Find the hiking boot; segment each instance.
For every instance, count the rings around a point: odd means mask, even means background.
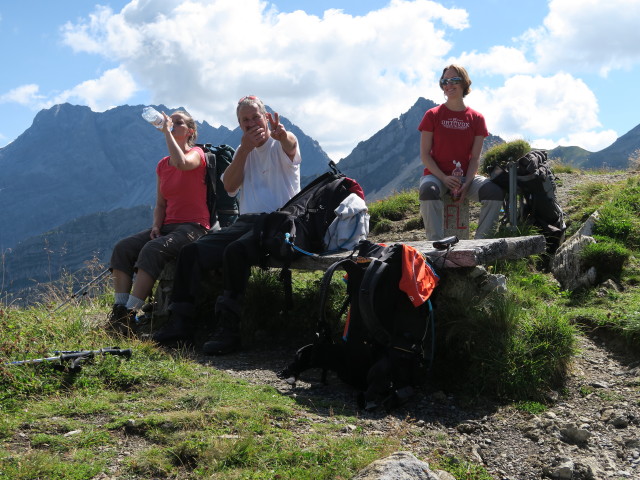
[[[161,345],[169,345],[179,341],[185,341],[191,339],[190,323],[191,319],[179,314],[171,313],[169,320],[161,329],[151,335],[151,340]]]
[[[239,322],[239,317],[233,313],[226,311],[222,311],[219,315],[218,322],[210,338],[204,344],[202,348],[203,353],[207,355],[221,355],[235,352],[241,348],[241,344]]]
[[[128,309],[123,305],[114,305],[107,321],[107,330],[111,332],[118,333],[126,336],[130,336],[134,334],[134,330],[136,326],[136,311],[132,309]]]

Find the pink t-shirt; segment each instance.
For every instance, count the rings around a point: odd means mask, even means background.
[[[206,201],[206,187],[205,180],[206,166],[205,155],[200,147],[192,147],[198,150],[201,159],[200,166],[191,170],[180,170],[170,165],[168,156],[159,161],[156,170],[159,179],[160,191],[166,202],[166,210],[164,224],[183,223],[197,223],[208,229],[210,217]]]
[[[424,116],[418,128],[419,131],[433,132],[432,148],[430,154],[438,166],[444,174],[450,175],[454,167],[453,160],[459,161],[465,174],[467,170],[475,137],[480,136],[486,137],[489,135],[483,115],[468,107],[462,111],[453,111],[442,104],[427,111]],[[432,173],[425,167],[424,176]]]

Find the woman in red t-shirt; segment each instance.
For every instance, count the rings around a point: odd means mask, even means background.
[[[209,228],[209,213],[206,201],[206,188],[205,179],[206,165],[205,154],[201,148],[194,146],[197,136],[197,126],[192,117],[185,111],[177,111],[168,116],[163,111],[164,123],[162,128],[169,154],[158,162],[156,169],[157,179],[157,195],[152,227],[122,240],[115,245],[112,255],[110,267],[113,274],[115,300],[108,322],[108,328],[128,335],[134,325],[136,314],[150,294],[154,283],[167,262],[176,258],[182,246],[199,239]]]
[[[493,232],[498,218],[504,194],[501,188],[487,178],[477,175],[484,139],[489,135],[483,115],[465,105],[464,98],[471,90],[471,81],[467,72],[462,66],[450,65],[445,67],[440,79],[440,86],[447,99],[445,103],[431,109],[426,112],[418,128],[421,133],[420,155],[424,167],[424,175],[421,179],[419,192],[420,206],[428,240],[439,240],[444,237],[443,218],[443,195],[448,191],[459,194],[458,203],[468,198],[482,203],[476,238],[485,238]],[[462,178],[451,174],[458,162],[463,172]]]

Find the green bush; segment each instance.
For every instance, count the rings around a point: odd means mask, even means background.
[[[393,224],[391,220],[383,218],[377,221],[371,228],[371,233],[375,234],[379,234],[388,232],[392,230]]]
[[[600,281],[609,277],[619,278],[625,263],[629,258],[631,254],[630,250],[619,243],[606,237],[597,237],[597,243],[593,243],[585,246],[581,253],[581,259],[584,261],[586,268],[595,267]]]
[[[510,161],[515,161],[522,157],[531,150],[530,144],[524,140],[517,140],[509,142],[503,143],[494,146],[485,152],[478,172],[484,175],[489,175],[495,166],[500,165],[505,165]]]
[[[404,231],[419,230],[423,230],[424,226],[423,220],[421,216],[417,216],[417,217],[412,218],[405,223],[404,227]]]
[[[442,380],[451,383],[450,378],[454,375],[458,377],[468,391],[514,399],[542,399],[542,392],[555,388],[562,380],[575,349],[575,330],[558,309],[541,304],[524,309],[518,296],[493,294],[483,300],[480,305],[471,306],[468,302],[450,306],[445,314],[441,309],[439,330],[446,336],[439,358]]]

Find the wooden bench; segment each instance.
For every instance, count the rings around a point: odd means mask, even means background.
[[[543,235],[475,240],[461,240],[448,250],[440,250],[434,249],[431,241],[402,242],[408,245],[412,246],[427,256],[430,262],[438,272],[444,269],[455,269],[488,265],[498,260],[516,259],[544,253],[546,245]],[[160,324],[168,315],[168,309],[175,268],[175,262],[170,262],[164,269],[158,280],[154,295],[155,306],[154,311],[154,318],[158,318]],[[290,270],[317,271],[324,271],[335,262],[351,255],[350,251],[325,255],[303,256],[299,258],[290,266]],[[275,268],[281,268],[282,264],[273,261],[267,266]],[[216,295],[217,291],[211,294]]]
[[[545,240],[543,235],[504,238],[461,240],[448,250],[438,250],[434,248],[431,241],[425,241],[404,242],[426,255],[436,268],[450,268],[471,267],[490,264],[498,260],[524,258],[532,255],[544,253],[545,249]],[[295,261],[290,268],[294,270],[324,270],[336,261],[349,256],[351,252],[341,252],[329,255],[303,256]],[[282,267],[275,262],[269,266],[276,267]]]

